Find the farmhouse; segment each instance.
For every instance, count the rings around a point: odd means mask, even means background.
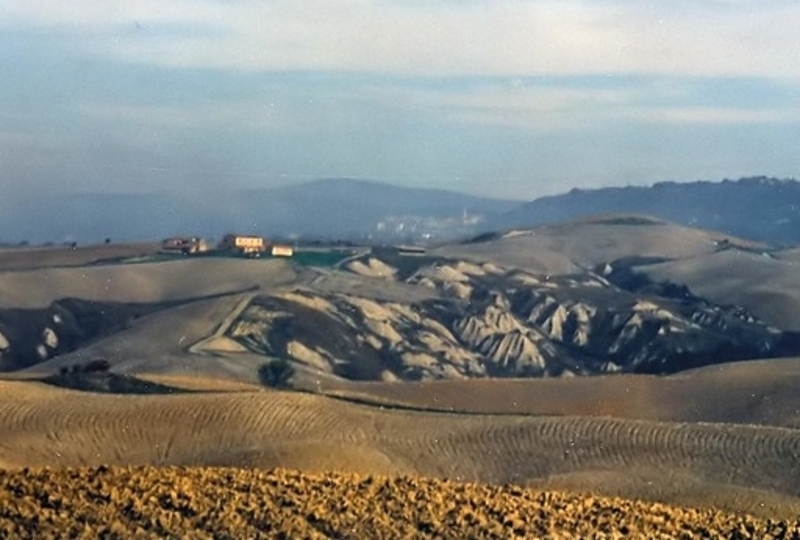
[[[266,250],[266,241],[261,236],[253,236],[233,234],[227,234],[219,244],[219,250],[228,251],[241,254],[253,256],[258,256]]]

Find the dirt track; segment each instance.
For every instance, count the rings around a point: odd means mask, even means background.
[[[796,538],[800,533],[800,521],[774,521],[710,510],[694,510],[616,499],[529,490],[514,486],[492,486],[406,477],[391,478],[332,474],[309,475],[283,470],[264,471],[235,469],[165,468],[104,468],[0,472],[0,536],[18,538],[258,538],[624,538]]]

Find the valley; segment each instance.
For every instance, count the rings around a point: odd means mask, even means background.
[[[741,291],[735,304],[720,293],[703,297],[697,281],[680,279],[691,269],[696,277],[720,256],[745,257],[757,277],[759,264],[790,284],[799,279],[774,261],[791,260],[792,252],[732,237],[721,251],[718,234],[642,217],[602,216],[571,223],[500,233],[415,251],[390,247],[363,247],[331,268],[296,262],[291,258],[191,257],[148,261],[148,250],[121,246],[118,260],[108,245],[65,266],[59,252],[40,251],[40,265],[29,269],[32,252],[5,250],[0,258],[0,356],[2,363],[0,410],[0,464],[9,471],[29,467],[149,466],[281,468],[366,475],[412,475],[491,485],[511,483],[528,489],[579,492],[787,519],[799,511],[800,402],[794,392],[800,379],[800,349],[793,321],[774,319],[764,298]],[[793,310],[800,300],[788,292],[783,300]]]

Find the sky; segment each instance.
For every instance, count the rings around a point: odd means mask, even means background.
[[[355,177],[418,187],[428,186],[502,198],[528,199],[579,188],[763,175],[785,178],[800,175],[800,3],[791,1],[519,0],[341,0],[141,0],[111,1],[7,0],[0,3],[0,199],[40,193],[111,192],[270,187],[327,177]]]

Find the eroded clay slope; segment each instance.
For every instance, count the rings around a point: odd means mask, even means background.
[[[687,289],[670,284],[652,284],[645,290],[626,290],[591,272],[559,276],[541,275],[493,264],[422,257],[391,257],[372,254],[350,262],[348,268],[378,289],[381,283],[403,283],[435,292],[431,298],[386,300],[356,292],[343,293],[309,287],[263,295],[253,300],[231,325],[226,335],[267,358],[286,358],[307,369],[352,380],[421,380],[484,377],[545,377],[629,372],[666,374],[713,363],[794,355],[800,350],[800,339],[765,323],[741,307],[716,305],[691,294]]]

